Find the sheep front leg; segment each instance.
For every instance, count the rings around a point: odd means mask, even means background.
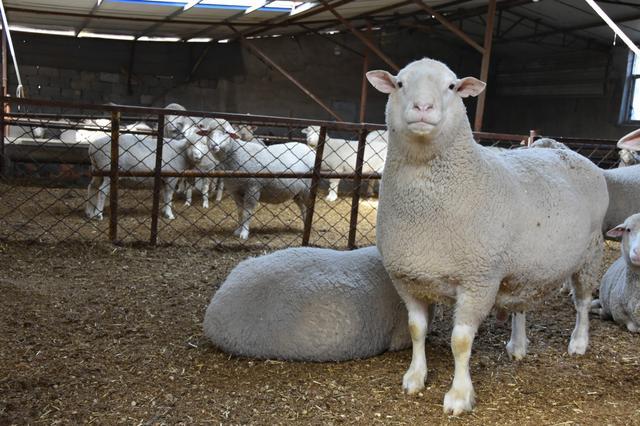
[[[224,183],[224,179],[220,178],[216,178],[217,183],[216,188],[216,202],[220,202],[221,201],[223,197]]]
[[[162,213],[165,218],[169,220],[176,219],[172,211],[172,202],[173,194],[175,190],[177,182],[177,178],[170,178],[164,181],[163,190],[163,202]]]
[[[101,183],[102,178],[97,176],[92,177],[87,189],[87,198],[85,210],[85,214],[87,218],[91,219],[95,217],[97,213],[97,205],[98,189]]]
[[[414,394],[423,389],[427,375],[427,366],[425,348],[425,340],[427,332],[430,326],[429,321],[433,319],[429,309],[434,307],[424,301],[417,299],[406,291],[400,283],[395,286],[404,302],[408,312],[408,325],[412,343],[412,358],[410,366],[403,377],[403,389],[406,394]]]
[[[202,178],[202,187],[201,191],[202,195],[202,207],[206,209],[210,208],[209,207],[209,197],[210,183],[211,179],[204,177],[206,178]]]
[[[236,203],[239,207],[240,219],[240,223],[238,228],[234,233],[234,235],[238,236],[243,240],[247,240],[249,237],[249,226],[252,219],[255,208],[259,200],[260,194],[260,188],[256,185],[245,188],[244,196],[239,199],[236,199]]]
[[[470,284],[475,291],[469,295],[464,288],[459,288],[457,298],[454,325],[451,337],[451,346],[455,364],[454,376],[451,388],[445,395],[443,409],[445,413],[450,413],[456,416],[466,411],[471,411],[475,402],[475,394],[470,375],[469,364],[472,346],[479,325],[489,313],[495,301],[495,294],[500,283],[496,283],[495,286],[477,285]]]
[[[329,192],[326,198],[326,201],[332,202],[337,200],[338,196],[338,189],[340,180],[338,179],[330,179],[329,182]]]
[[[107,195],[108,195],[110,188],[110,178],[104,177],[100,186],[98,189],[96,207],[96,212],[95,217],[100,220],[104,219],[103,218],[103,213]]]
[[[506,344],[506,349],[511,360],[512,359],[519,360],[523,359],[526,354],[529,341],[526,336],[526,316],[524,312],[517,312],[512,314],[512,325],[510,341]]]

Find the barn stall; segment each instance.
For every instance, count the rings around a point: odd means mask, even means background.
[[[73,37],[51,37],[11,30],[19,68],[12,72],[8,43],[4,51],[4,80],[0,228],[4,323],[0,415],[4,423],[98,422],[103,423],[413,423],[429,419],[444,424],[441,397],[450,383],[449,308],[443,308],[427,344],[429,371],[426,389],[417,396],[403,396],[399,382],[410,358],[410,350],[342,363],[299,363],[231,357],[214,348],[202,335],[201,322],[210,296],[239,261],[281,248],[303,245],[347,249],[375,244],[376,188],[368,199],[366,180],[378,181],[380,174],[364,172],[367,135],[383,129],[383,111],[383,98],[367,97],[362,70],[393,67],[430,54],[498,85],[483,105],[469,105],[479,143],[506,148],[522,148],[542,134],[552,136],[606,169],[618,165],[615,140],[628,130],[612,123],[606,104],[631,102],[624,90],[626,49],[604,46],[610,31],[594,16],[572,17],[574,29],[556,27],[539,17],[561,12],[528,1],[384,2],[323,2],[292,16],[268,5],[249,13],[210,7],[209,3],[152,5],[141,2],[22,2],[4,2],[9,25],[61,32],[73,27]],[[592,318],[591,348],[585,357],[571,358],[565,353],[574,313],[570,298],[560,293],[530,317],[530,353],[523,362],[510,362],[503,348],[510,332],[506,325],[488,318],[476,341],[472,372],[480,400],[468,422],[543,423],[636,422],[636,337],[611,323]],[[314,166],[306,173],[176,170],[170,173],[159,167],[143,173],[147,184],[130,186],[125,178],[137,172],[113,167],[101,172],[113,180],[103,221],[85,218],[89,179],[102,174],[90,168],[89,142],[76,137],[82,131],[101,133],[115,146],[123,135],[157,143],[157,152],[170,146],[161,125],[174,115],[257,126],[256,134],[268,147],[290,141],[306,142],[302,128],[320,126]],[[294,203],[258,204],[248,240],[236,238],[237,208],[228,193],[205,210],[196,196],[192,206],[185,206],[183,195],[174,195],[174,221],[161,218],[162,181],[167,178],[281,178],[288,176],[309,179],[311,195],[303,221]],[[327,137],[342,137],[356,142],[354,172],[326,171],[320,159]],[[207,35],[204,47],[176,47],[174,42],[149,40],[171,35],[183,41]],[[278,55],[283,46],[303,43],[307,66],[301,68],[294,52]],[[329,178],[341,178],[338,201],[325,201]],[[509,50],[532,45],[525,62],[510,61]],[[116,42],[77,35],[91,33],[135,37]],[[619,244],[607,241],[606,267],[618,257]],[[26,98],[9,96],[20,71]],[[589,65],[578,81],[568,76],[577,63]],[[183,113],[161,108],[172,101],[189,105]],[[427,51],[402,42],[422,38],[429,42]],[[479,41],[486,25],[491,25],[495,39]],[[341,77],[327,82],[324,61]],[[626,25],[633,22],[612,6]],[[149,129],[126,127],[143,121]],[[439,42],[450,52],[439,52]]]

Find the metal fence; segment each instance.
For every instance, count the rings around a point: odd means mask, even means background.
[[[375,243],[376,198],[378,182],[386,154],[386,131],[382,125],[331,122],[275,117],[108,105],[88,105],[36,100],[3,98],[4,107],[0,118],[0,239],[56,242],[64,240],[165,243],[185,245],[212,245],[224,247],[280,247],[307,245],[338,248],[364,246]],[[557,139],[606,168],[615,166],[618,158],[614,141]],[[520,147],[536,136],[475,133],[478,143],[509,149]]]

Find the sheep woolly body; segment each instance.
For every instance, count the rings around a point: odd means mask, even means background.
[[[265,146],[254,143],[240,142],[216,131],[216,136],[211,140],[210,145],[215,157],[220,163],[220,168],[224,170],[232,170],[252,172],[269,172],[273,173],[294,172],[304,173],[313,171],[315,159],[315,152],[305,144],[292,142],[288,143]],[[223,180],[226,189],[232,196],[238,208],[239,216],[239,227],[234,233],[242,239],[249,239],[249,226],[257,201],[275,204],[281,203],[293,199],[299,207],[303,221],[306,213],[306,203],[310,195],[310,178],[232,178]]]
[[[612,237],[622,237],[621,248],[621,257],[616,260],[605,273],[601,282],[599,294],[599,299],[592,302],[593,312],[599,314],[602,319],[612,319],[616,322],[627,327],[630,332],[640,332],[640,259],[638,255],[640,251],[640,214],[634,214],[606,234]]]
[[[328,171],[332,171],[340,173],[354,173],[356,165],[357,151],[358,141],[348,140],[344,139],[332,138],[327,135],[325,142],[325,146],[322,163],[322,169]],[[363,173],[382,173],[387,151],[386,132],[382,131],[375,131],[368,135],[366,142],[363,163]],[[320,126],[310,126],[302,130],[302,133],[306,135],[307,140],[307,144],[315,149],[319,141]],[[340,179],[330,179],[329,193],[326,198],[329,201],[335,201],[338,197],[338,188]],[[367,191],[371,193],[371,187]]]
[[[234,355],[261,358],[303,361],[340,361],[374,356],[387,350],[399,350],[409,347],[410,340],[406,327],[406,311],[385,271],[376,248],[369,247],[348,252],[315,248],[292,248],[278,251],[271,254],[246,260],[235,267],[213,297],[206,311],[203,325],[205,334],[219,348]]]
[[[514,312],[527,311],[570,276],[574,276],[577,319],[569,347],[569,354],[583,354],[588,344],[588,313],[592,288],[596,285],[603,249],[600,228],[608,201],[606,186],[601,171],[587,159],[571,151],[552,149],[531,149],[494,152],[474,142],[462,98],[479,95],[485,84],[469,76],[459,80],[445,64],[424,58],[407,66],[396,77],[384,71],[370,71],[367,75],[371,83],[382,92],[390,93],[385,114],[390,137],[377,218],[377,242],[385,267],[409,310],[409,326],[413,342],[413,361],[403,380],[404,389],[412,394],[423,388],[426,375],[424,344],[428,301],[456,303],[451,343],[455,361],[455,374],[451,389],[445,396],[443,409],[456,415],[473,408],[474,394],[469,371],[471,347],[477,328],[493,307]],[[524,315],[513,317],[517,351],[523,352]]]
[[[203,119],[200,128],[194,126],[187,130],[187,138],[178,140],[170,139],[165,141],[162,154],[162,171],[182,171],[190,169],[194,163],[193,157],[195,153],[202,153],[208,151],[207,137],[196,133],[201,130],[208,132],[219,131],[220,121],[212,119]],[[149,172],[155,170],[156,152],[156,139],[152,137],[144,137],[140,140],[136,135],[124,134],[119,137],[119,149],[118,166],[120,170]],[[94,176],[88,187],[88,197],[85,212],[88,218],[102,219],[106,197],[110,188],[110,178]],[[92,171],[110,171],[111,157],[111,136],[105,136],[92,141],[89,145],[89,154]],[[168,219],[175,219],[171,206],[173,196],[177,183],[177,177],[163,178],[163,186],[162,190],[163,200],[162,214]],[[154,178],[126,178],[130,181],[145,183],[151,182]]]

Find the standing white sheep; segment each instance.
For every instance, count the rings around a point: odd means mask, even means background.
[[[600,170],[587,159],[571,151],[552,149],[530,149],[495,152],[475,144],[462,98],[480,95],[486,84],[472,77],[459,79],[447,66],[435,60],[424,59],[410,64],[394,76],[384,71],[369,71],[366,76],[378,90],[389,95],[386,111],[389,145],[377,217],[377,243],[386,269],[408,309],[413,348],[412,362],[402,381],[405,392],[415,393],[423,389],[427,371],[424,347],[429,301],[456,304],[451,346],[455,361],[453,385],[444,398],[443,410],[456,415],[472,409],[475,396],[469,369],[472,344],[478,327],[493,307],[512,312],[524,312],[530,310],[569,277],[573,277],[574,295],[577,317],[568,350],[569,354],[584,354],[588,345],[588,317],[592,290],[596,285],[603,249],[600,228],[608,201],[606,185]],[[514,318],[514,325],[521,329],[511,334],[520,337],[511,347],[525,345],[523,313]]]
[[[313,171],[315,156],[315,152],[305,144],[292,142],[267,146],[239,141],[220,131],[215,131],[213,137],[210,141],[210,146],[215,157],[220,163],[219,169],[226,170],[253,172],[285,173],[289,172],[308,173]],[[249,226],[253,217],[253,213],[258,202],[277,204],[293,199],[301,211],[301,215],[303,222],[306,214],[306,207],[310,194],[310,178],[224,178],[223,182],[227,191],[233,198],[238,209],[239,221],[239,226],[234,234],[244,240],[249,238]]]
[[[603,171],[607,184],[610,201],[606,216],[602,226],[602,233],[606,232],[622,222],[628,217],[640,211],[640,165],[632,165],[627,167],[620,167]],[[622,150],[636,151],[640,149],[640,128],[620,138],[616,145]]]
[[[316,248],[291,248],[243,261],[235,267],[213,297],[206,311],[203,325],[205,334],[221,350],[235,355],[268,359],[280,359],[302,361],[341,361],[374,356],[387,350],[401,350],[411,345],[406,326],[406,311],[385,270],[375,246],[347,252]]]
[[[621,257],[614,262],[603,276],[600,287],[598,299],[592,302],[593,311],[599,314],[602,319],[612,319],[616,322],[627,327],[630,332],[640,332],[640,214],[634,214],[626,219],[623,223],[608,231],[607,235],[611,237],[622,237],[621,248]]]
[[[358,142],[344,139],[332,138],[327,135],[325,145],[322,162],[321,170],[342,173],[355,173],[356,165]],[[362,173],[382,173],[387,151],[387,143],[383,133],[377,132],[372,134],[371,139],[367,139],[364,152]],[[319,141],[320,126],[310,126],[301,130],[306,136],[307,140],[307,144],[315,149]],[[327,201],[335,201],[338,197],[338,188],[340,179],[330,179],[329,188],[329,192],[326,198]],[[370,181],[367,191],[368,195],[373,193],[370,185],[374,182]]]
[[[208,149],[207,139],[214,129],[219,128],[219,123],[212,119],[204,119],[195,126],[187,130],[187,138],[179,140],[171,139],[165,141],[162,153],[162,171],[178,172],[188,170]],[[147,172],[154,171],[156,159],[156,138],[146,137],[139,139],[136,135],[124,134],[119,137],[119,148],[118,169],[125,171],[140,171]],[[85,210],[87,218],[93,218],[102,219],[104,206],[110,187],[110,178],[106,176],[94,176],[88,187],[88,197]],[[111,164],[111,136],[105,136],[91,142],[89,146],[89,154],[92,171],[109,171]],[[176,177],[163,178],[163,202],[162,213],[166,219],[174,219],[171,204],[177,181]],[[150,182],[154,178],[127,178],[127,179],[140,182]]]

